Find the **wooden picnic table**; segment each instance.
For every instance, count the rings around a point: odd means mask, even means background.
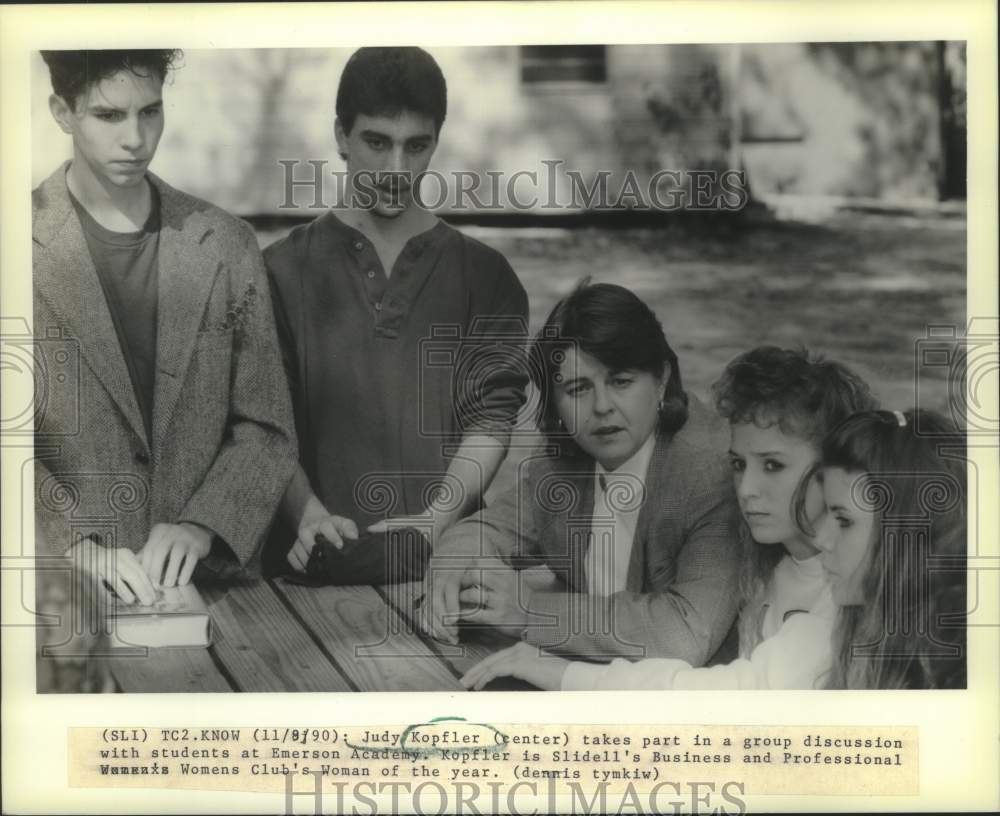
[[[438,642],[422,632],[413,621],[415,600],[423,593],[421,583],[386,586],[309,587],[274,578],[223,586],[200,587],[212,617],[213,638],[209,648],[162,648],[110,658],[108,664],[118,687],[124,692],[236,692],[464,691],[458,677],[481,659],[514,641],[491,630],[463,628],[459,645]],[[505,677],[490,686],[494,689],[532,689],[527,683]]]

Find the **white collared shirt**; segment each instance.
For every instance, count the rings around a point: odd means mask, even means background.
[[[614,471],[608,472],[597,462],[594,489],[594,508],[585,565],[589,594],[607,596],[625,590],[628,570],[639,513],[645,498],[645,482],[656,439],[653,432],[633,456]]]

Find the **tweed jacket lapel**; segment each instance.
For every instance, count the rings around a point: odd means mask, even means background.
[[[669,494],[670,486],[667,482],[666,474],[669,449],[672,434],[658,434],[645,479],[645,496],[637,521],[626,579],[626,590],[634,592],[642,592],[646,570],[648,540],[652,519],[658,512],[668,508],[671,498]]]
[[[55,171],[33,194],[33,239],[35,243],[33,262],[34,283],[40,296],[44,298],[66,328],[80,341],[80,352],[140,439],[146,440],[144,423],[108,305],[81,226],[70,199],[65,179],[68,161]]]
[[[159,241],[157,357],[153,418],[153,450],[160,450],[183,384],[201,324],[206,302],[222,263],[216,254],[207,250],[204,244],[212,230],[205,216],[192,205],[192,200],[172,188],[153,174],[148,174],[159,193],[161,206],[161,228]]]

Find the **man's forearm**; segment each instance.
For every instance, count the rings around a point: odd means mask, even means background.
[[[295,530],[306,515],[326,514],[325,508],[315,495],[308,478],[300,464],[297,464],[295,470],[282,499],[281,508],[286,520]]]
[[[446,476],[447,483],[454,485],[458,496],[435,498],[428,509],[435,518],[435,528],[440,531],[448,528],[469,512],[492,482],[506,454],[507,447],[496,438],[486,435],[469,435],[464,438],[458,451],[451,461]]]

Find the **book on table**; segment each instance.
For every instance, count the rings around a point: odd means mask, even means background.
[[[211,643],[212,629],[208,608],[195,586],[189,583],[183,586],[158,588],[156,600],[150,605],[116,603],[108,620],[112,648],[147,647],[206,647]]]

